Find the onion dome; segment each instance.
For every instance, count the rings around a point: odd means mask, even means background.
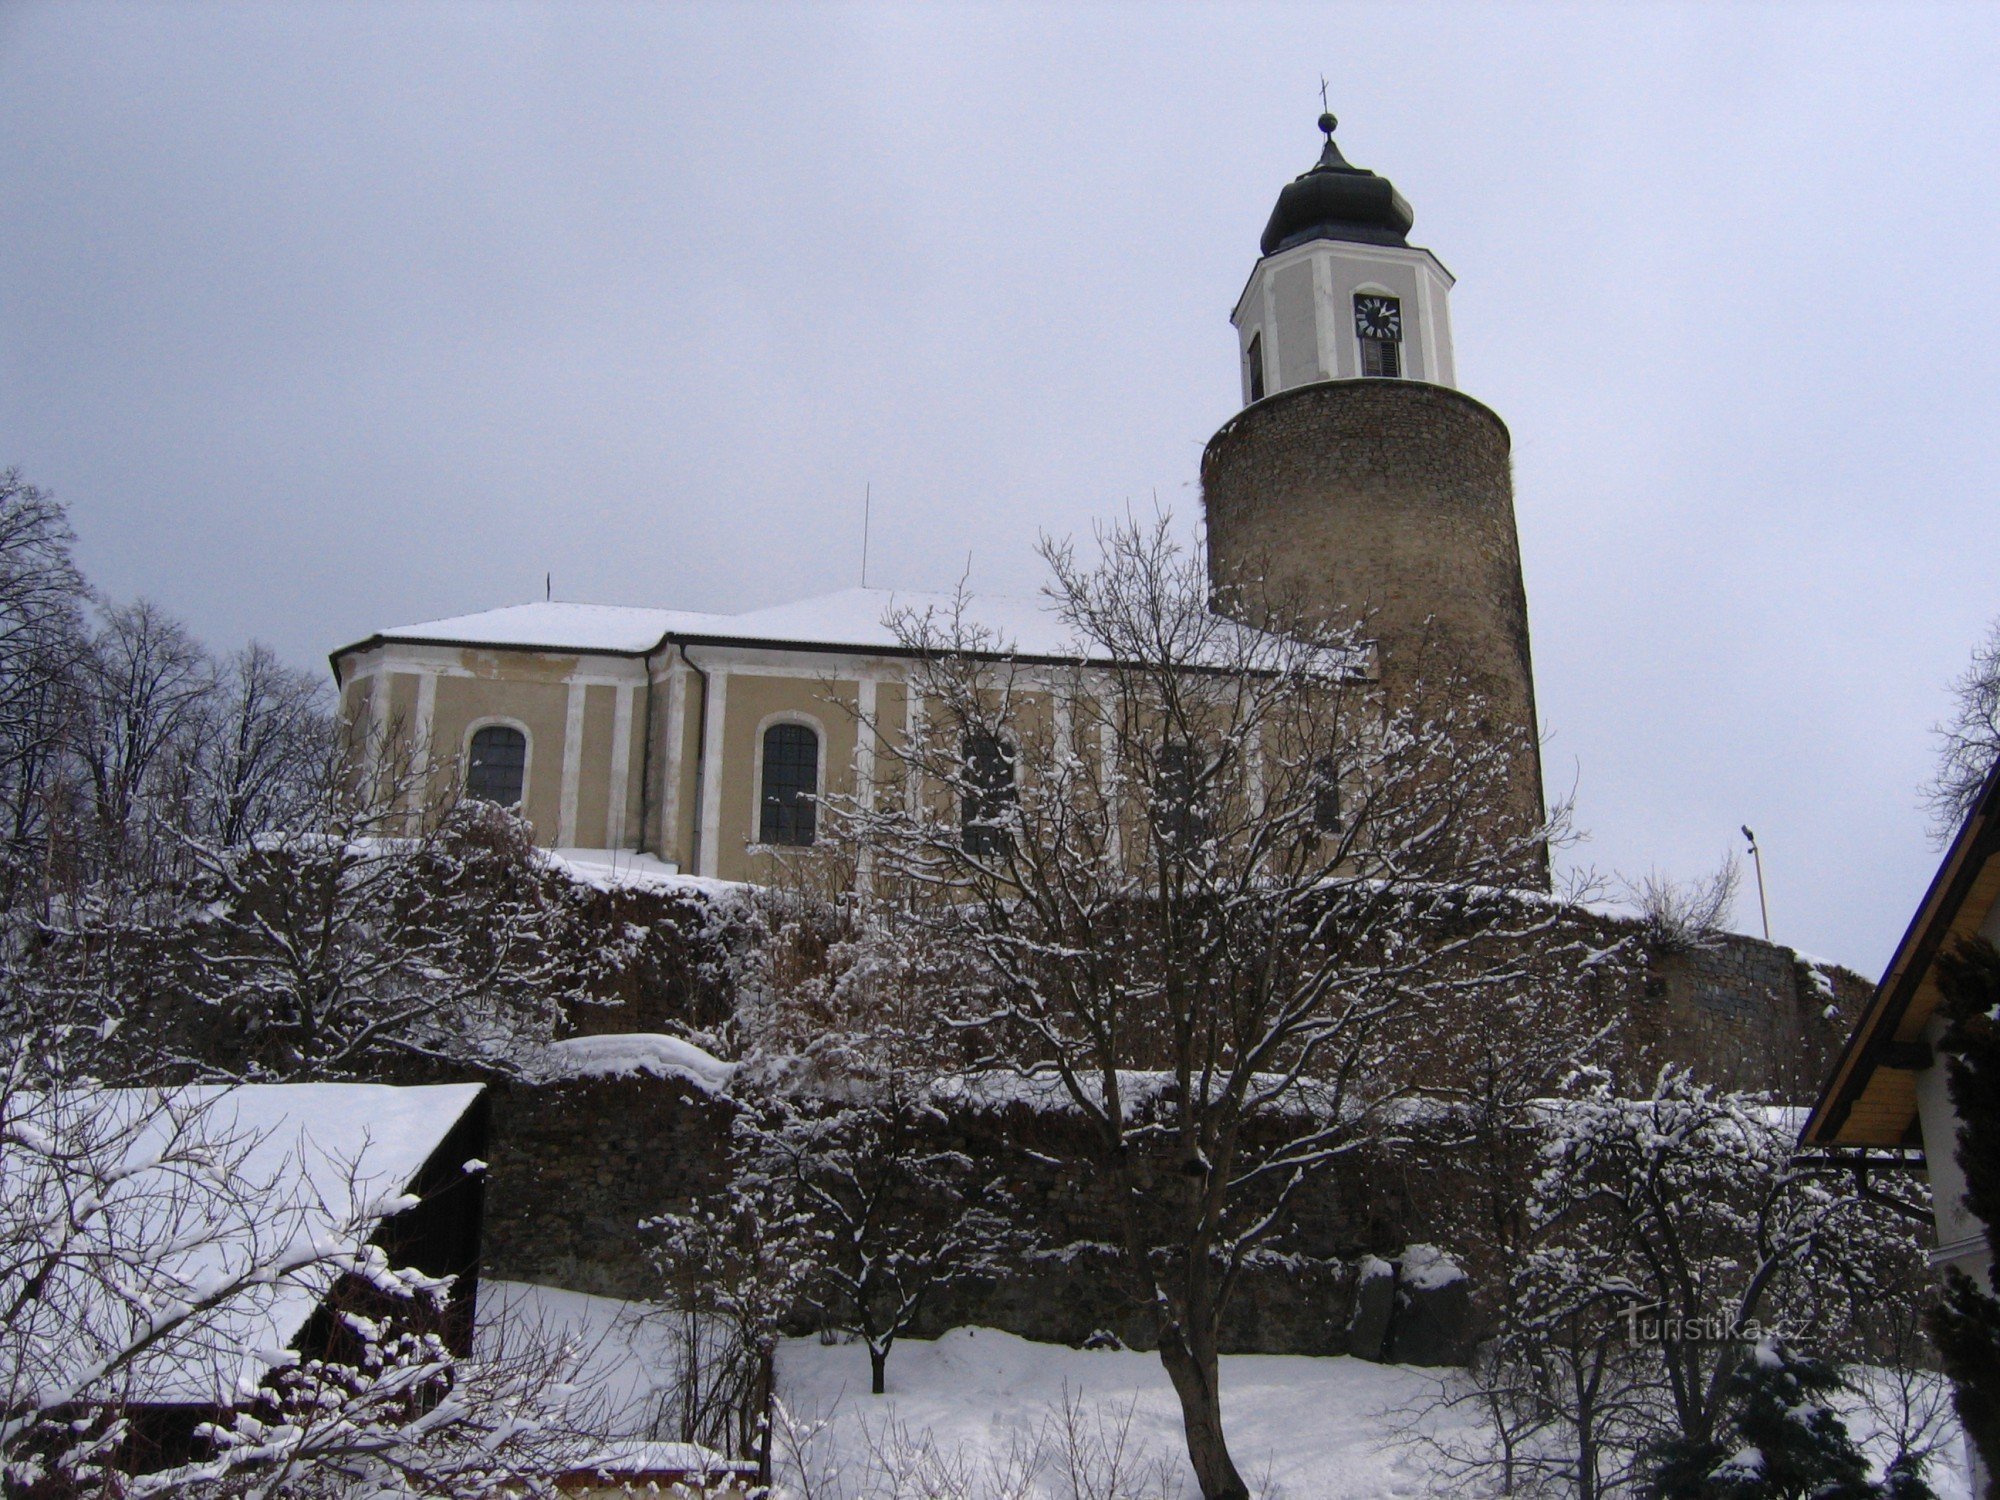
[[[1318,122],[1326,140],[1317,165],[1284,187],[1261,238],[1261,252],[1267,256],[1317,238],[1402,246],[1413,223],[1413,210],[1386,178],[1347,163],[1334,142],[1335,116],[1322,113]]]

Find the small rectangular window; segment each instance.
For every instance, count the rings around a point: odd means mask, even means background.
[[[1398,344],[1392,341],[1365,338],[1360,341],[1362,357],[1362,372],[1365,377],[1400,378],[1400,349]]]
[[[1248,397],[1250,404],[1262,400],[1266,393],[1265,373],[1261,348],[1261,332],[1252,336],[1246,352]]]

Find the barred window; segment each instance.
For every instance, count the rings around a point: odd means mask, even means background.
[[[522,731],[508,726],[493,725],[478,729],[472,737],[469,749],[465,789],[468,797],[516,807],[523,798],[528,739]]]
[[[1332,757],[1323,757],[1315,761],[1313,772],[1313,823],[1316,830],[1326,834],[1339,833],[1342,828],[1342,814],[1337,762]]]
[[[1161,746],[1157,757],[1156,821],[1159,837],[1171,852],[1188,854],[1209,836],[1209,824],[1200,783],[1204,756],[1196,745],[1178,741]]]
[[[783,722],[766,729],[763,741],[762,784],[758,838],[765,844],[799,846],[812,844],[815,838],[819,743],[817,734],[808,726]]]
[[[981,733],[967,736],[962,746],[967,780],[961,804],[962,847],[975,858],[1002,855],[1012,847],[1012,812],[1018,801],[1014,753],[1004,740],[994,735]]]

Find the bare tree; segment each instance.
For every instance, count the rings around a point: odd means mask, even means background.
[[[47,820],[50,785],[71,708],[75,668],[85,645],[80,613],[86,590],[70,554],[73,538],[63,508],[47,493],[26,482],[15,468],[0,472],[0,821],[0,839],[4,839],[5,866],[0,875],[0,901],[10,906],[23,881],[37,878]]]
[[[591,1000],[599,963],[616,958],[615,950],[582,942],[571,925],[579,910],[572,887],[533,845],[532,832],[516,815],[489,803],[459,802],[415,829],[398,806],[347,791],[335,782],[311,831],[274,835],[235,848],[192,842],[193,873],[187,905],[170,928],[155,928],[151,950],[165,970],[168,1018],[210,1022],[209,1045],[195,1041],[183,1055],[200,1072],[217,1069],[251,1078],[380,1077],[384,1070],[442,1062],[509,1073],[530,1069],[576,1005]]]
[[[1076,639],[1073,664],[1024,663],[962,616],[901,619],[919,717],[908,737],[877,733],[895,770],[829,820],[863,852],[880,912],[928,950],[981,1089],[1078,1119],[1076,1166],[1115,1188],[1115,1232],[1132,1295],[1152,1313],[1162,1361],[1180,1400],[1192,1466],[1207,1500],[1247,1495],[1223,1433],[1217,1371],[1222,1322],[1247,1261],[1283,1230],[1302,1187],[1383,1128],[1421,1071],[1424,1018],[1540,977],[1549,1007],[1565,1005],[1563,963],[1543,963],[1561,924],[1553,904],[1514,889],[1540,872],[1549,827],[1513,831],[1504,812],[1508,778],[1525,747],[1480,724],[1480,703],[1444,675],[1391,703],[1373,686],[1358,633],[1256,630],[1213,611],[1201,561],[1178,550],[1165,522],[1104,531],[1095,564],[1047,543],[1050,605]]]
[[[930,1005],[925,965],[863,906],[832,893],[850,872],[840,867],[814,886],[809,860],[791,868],[798,878],[756,900],[764,937],[749,956],[737,1026],[745,1051],[733,1088],[742,1110],[734,1125],[730,1165],[740,1179],[754,1183],[797,1226],[795,1255],[813,1268],[804,1292],[825,1326],[858,1334],[869,1348],[874,1393],[883,1392],[887,1357],[896,1340],[913,1328],[943,1285],[957,1278],[991,1271],[1003,1249],[1017,1238],[997,1211],[1001,1175],[949,1139],[934,1094],[949,1066],[951,1038]]]
[[[1951,714],[1934,726],[1938,760],[1933,776],[1923,789],[1925,803],[1932,815],[1934,836],[1940,844],[1951,839],[2000,757],[2000,619],[1996,619],[1973,652],[1966,668],[1951,685],[1953,704]]]
[[[174,832],[185,825],[191,773],[216,688],[213,664],[205,649],[185,628],[150,601],[109,609],[82,662],[72,750],[87,807],[88,841],[81,863],[88,879],[113,870],[130,870],[153,856],[170,865],[179,848]]]
[[[1715,946],[1732,913],[1742,868],[1733,855],[1726,855],[1715,871],[1704,877],[1681,880],[1653,872],[1627,883],[1627,897],[1637,913],[1653,948],[1660,953],[1681,953]]]
[[[1846,1342],[1866,1311],[1909,1289],[1921,1252],[1909,1218],[1922,1207],[1858,1195],[1824,1164],[1795,1159],[1791,1117],[1754,1096],[1713,1091],[1681,1069],[1667,1069],[1644,1098],[1621,1097],[1604,1074],[1583,1073],[1563,1097],[1544,1103],[1544,1161],[1530,1207],[1532,1239],[1511,1280],[1505,1325],[1473,1375],[1470,1398],[1488,1408],[1500,1439],[1471,1465],[1503,1478],[1507,1493],[1611,1494],[1644,1477],[1663,1451],[1706,1451],[1729,1432],[1743,1389],[1737,1378],[1765,1336],[1839,1355],[1859,1353]]]
[[[254,642],[227,662],[209,703],[193,769],[195,779],[192,833],[221,847],[239,845],[260,834],[303,828],[320,809],[321,773],[337,732],[322,677],[287,667],[267,647]]]

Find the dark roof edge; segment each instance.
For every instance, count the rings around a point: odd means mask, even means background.
[[[341,658],[384,645],[424,645],[448,648],[576,655],[614,656],[629,659],[648,659],[671,646],[788,650],[833,655],[864,655],[916,660],[932,655],[953,655],[988,661],[1034,666],[1086,667],[1121,667],[1137,665],[1120,659],[997,650],[953,650],[948,647],[935,652],[899,645],[871,645],[692,634],[667,631],[653,646],[640,650],[624,648],[584,648],[523,643],[501,643],[410,637],[382,632],[329,654],[337,682]],[[1189,670],[1223,672],[1227,667],[1201,667],[1190,663]]]
[[[385,645],[434,646],[444,648],[645,659],[673,645],[801,651],[828,654],[853,654],[916,659],[931,653],[901,645],[879,645],[696,634],[668,631],[651,647],[639,649],[437,638],[378,633],[329,654],[337,678],[341,659]],[[1015,662],[1032,665],[1115,665],[1109,659],[993,650],[950,652],[983,660]]]
[[[1854,1028],[1800,1134],[1801,1145],[1831,1145],[1876,1068],[1881,1051],[1889,1044],[1943,942],[1944,935],[1988,858],[2000,850],[2000,762],[1995,762],[1896,949],[1868,1007]]]

